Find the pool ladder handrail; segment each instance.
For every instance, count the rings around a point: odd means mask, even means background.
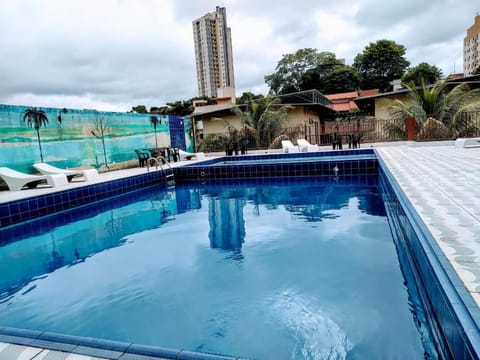
[[[150,165],[150,161],[154,161],[156,164],[155,166],[157,170],[159,165],[160,167],[163,172],[163,166],[165,163],[172,172],[171,173],[166,175],[167,183],[168,187],[176,185],[175,184],[173,170],[170,165],[168,161],[162,156],[160,155],[156,157],[152,157],[148,158],[146,162],[147,172],[149,172]]]

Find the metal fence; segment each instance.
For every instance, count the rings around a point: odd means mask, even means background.
[[[295,143],[297,139],[305,139],[312,144],[324,146],[332,145],[334,134],[341,139],[342,143],[348,146],[349,138],[356,134],[361,136],[361,143],[374,143],[407,140],[407,130],[405,121],[396,122],[392,120],[377,119],[371,116],[363,116],[333,121],[327,121],[323,124],[316,122],[307,124],[293,128],[284,128],[276,133],[262,134],[269,139],[275,139],[288,138]],[[480,112],[466,112],[461,114],[455,119],[444,119],[443,123],[431,117],[422,122],[416,121],[414,137],[416,141],[450,140],[462,137],[480,137]],[[267,147],[265,140],[263,146],[259,145],[259,141],[254,136],[245,134],[238,138],[232,139],[229,133],[206,134],[204,139],[198,143],[197,150],[208,152],[229,151],[239,154],[247,150],[273,148],[281,148],[280,142],[274,143]]]

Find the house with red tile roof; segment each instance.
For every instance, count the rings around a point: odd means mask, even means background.
[[[374,95],[379,94],[379,89],[374,89],[370,90],[361,90],[342,93],[330,94],[324,96],[332,102],[331,108],[335,111],[338,112],[348,112],[352,110],[358,110],[358,108],[354,101],[356,98],[361,97]]]

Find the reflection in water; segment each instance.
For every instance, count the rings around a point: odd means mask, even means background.
[[[18,240],[4,244],[0,241],[0,256],[2,260],[0,264],[0,274],[9,274],[0,278],[0,302],[39,276],[50,273],[64,266],[72,266],[82,262],[89,257],[104,250],[123,245],[129,235],[146,230],[159,227],[176,214],[177,210],[175,191],[156,191],[152,194],[147,193],[136,197],[137,202],[116,199],[109,204],[107,210],[104,203],[99,203],[99,207],[92,207],[83,211],[75,210],[39,219],[16,227],[16,233],[11,230],[0,231],[0,240],[11,237],[12,232]],[[28,237],[29,233],[35,234]]]
[[[48,271],[48,272],[52,272],[56,269],[62,267],[65,263],[65,259],[59,251],[57,251],[55,242],[54,235],[55,234],[51,233],[52,245],[51,258],[47,265]]]
[[[231,251],[234,259],[243,259],[241,250],[245,239],[246,231],[243,211],[247,202],[252,204],[256,215],[261,217],[261,208],[274,209],[281,206],[298,218],[313,222],[336,216],[332,211],[347,205],[353,189],[361,210],[367,214],[384,215],[384,209],[379,196],[376,182],[364,184],[335,182],[319,180],[293,182],[286,185],[260,179],[243,185],[235,184],[179,185],[175,189],[147,191],[114,199],[110,202],[103,202],[82,211],[76,210],[26,223],[13,228],[0,231],[0,243],[8,253],[9,243],[6,239],[16,239],[11,245],[13,252],[3,257],[0,266],[0,273],[10,274],[0,278],[0,289],[9,289],[4,296],[13,292],[15,288],[23,286],[34,278],[53,271],[67,265],[74,265],[103,250],[122,245],[128,236],[145,230],[159,227],[169,221],[175,220],[175,215],[198,209],[202,206],[201,196],[208,196],[208,219],[210,228],[208,236],[211,248]],[[48,244],[41,245],[42,232],[52,239]],[[22,272],[10,271],[16,268],[23,268]]]
[[[209,207],[208,215],[210,228],[209,235],[210,244],[212,248],[219,248],[225,250],[234,250],[234,259],[239,259],[243,258],[240,251],[245,237],[245,223],[243,215],[243,211],[246,201],[242,199],[230,198],[215,198],[211,197],[208,199]]]
[[[176,202],[177,211],[179,214],[187,212],[191,210],[199,209],[201,208],[200,191],[198,188],[190,187],[177,186],[175,190]]]
[[[145,191],[116,198],[108,202],[101,202],[83,210],[75,210],[41,219],[0,231],[0,242],[6,255],[2,257],[0,264],[0,273],[10,274],[0,279],[0,289],[10,289],[5,293],[0,295],[0,299],[14,292],[15,288],[22,287],[36,277],[52,272],[61,267],[78,264],[94,254],[124,244],[129,235],[163,226],[166,222],[175,220],[175,215],[202,208],[202,195],[208,198],[209,241],[211,248],[231,251],[233,259],[243,259],[241,250],[246,237],[244,210],[246,204],[251,202],[256,216],[262,216],[262,208],[269,210],[282,207],[298,218],[313,222],[336,216],[331,210],[339,209],[348,204],[350,197],[355,196],[359,201],[359,207],[364,213],[375,215],[384,215],[384,208],[375,183],[366,184],[317,181],[304,181],[298,179],[284,187],[284,183],[267,182],[259,180],[241,185],[235,184],[179,185],[174,189]],[[23,271],[11,271],[19,268]]]

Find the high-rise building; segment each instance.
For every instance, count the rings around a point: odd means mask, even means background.
[[[464,53],[463,60],[464,76],[468,76],[473,74],[480,66],[480,14],[477,14],[475,18],[474,24],[468,28],[466,37],[464,39]]]
[[[233,59],[232,52],[231,29],[227,27],[226,8],[217,6],[215,11],[193,21],[193,30],[195,51],[198,88],[199,96],[216,97],[231,97],[235,98],[234,89]]]

